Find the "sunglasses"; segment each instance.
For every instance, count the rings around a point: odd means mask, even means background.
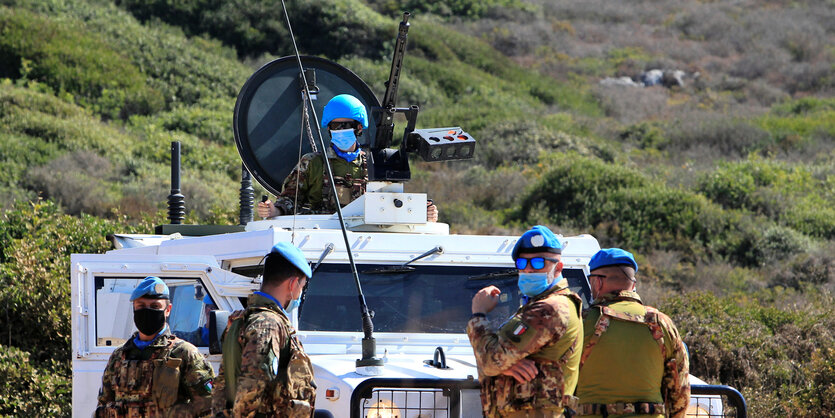
[[[328,128],[331,130],[356,129],[359,125],[359,122],[353,121],[335,121],[328,123]]]
[[[527,266],[529,261],[532,268],[538,270],[544,268],[545,264],[545,260],[555,262],[559,262],[559,259],[554,258],[540,257],[529,258],[531,259],[523,258],[517,258],[515,262],[517,270],[524,270]]]

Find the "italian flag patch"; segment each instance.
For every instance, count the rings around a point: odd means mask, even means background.
[[[512,334],[515,336],[519,336],[526,332],[527,328],[524,324],[520,324],[513,330]]]

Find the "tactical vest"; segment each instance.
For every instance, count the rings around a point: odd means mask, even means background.
[[[646,311],[643,315],[614,309],[609,306],[602,305],[592,306],[586,315],[593,309],[598,310],[600,315],[595,323],[593,332],[584,346],[580,364],[581,372],[581,384],[577,391],[581,404],[578,412],[583,415],[636,414],[662,415],[665,411],[664,401],[661,395],[661,385],[667,353],[663,330],[658,319],[659,311],[651,307],[642,305],[638,302],[619,301],[640,306]],[[603,351],[597,353],[606,360],[594,365],[594,370],[583,368],[596,347]],[[618,336],[613,336],[600,345],[602,336],[610,329],[613,321],[624,324],[619,326]],[[653,350],[647,339],[642,339],[640,330],[644,326],[659,349]],[[618,361],[621,357],[634,352],[637,356]],[[638,326],[629,327],[625,324],[633,324]],[[613,400],[624,401],[612,403]],[[623,344],[628,344],[627,350]]]
[[[529,382],[517,383],[513,377],[500,375],[489,377],[482,382],[481,389],[481,397],[485,416],[492,417],[527,410],[554,411],[559,416],[563,411],[564,407],[576,408],[576,398],[565,392],[568,379],[575,385],[577,377],[576,371],[567,377],[567,365],[579,348],[582,337],[581,332],[562,354],[556,344],[549,345],[532,354],[528,358],[535,361],[539,370],[538,376]],[[550,304],[557,303],[547,299],[555,297],[566,297],[573,303],[579,319],[583,301],[567,287],[552,292],[540,300]],[[554,399],[554,388],[558,388],[561,398]],[[524,306],[516,312],[523,310]]]
[[[315,383],[313,379],[313,368],[310,359],[303,350],[303,346],[292,331],[285,347],[278,347],[277,342],[273,340],[273,351],[279,353],[278,372],[272,396],[271,408],[273,406],[272,416],[295,418],[308,417],[312,416],[315,400]],[[233,320],[227,329],[222,342],[223,357],[222,359],[226,383],[225,395],[227,409],[232,409],[237,391],[238,378],[240,374],[243,335],[251,315],[256,312],[273,316],[275,321],[283,326],[292,327],[288,320],[273,310],[265,307],[252,307],[246,310],[246,314]]]
[[[343,207],[365,193],[368,175],[367,170],[367,159],[363,152],[357,158],[361,159],[361,164],[357,165],[352,162],[348,162],[338,157],[329,158],[338,198],[341,206]],[[323,172],[322,205],[321,209],[331,213],[336,212],[336,201],[333,197],[333,189],[330,182],[324,162],[325,155],[319,154],[320,156]]]
[[[160,417],[167,416],[172,406],[177,402],[179,394],[180,368],[183,359],[170,357],[172,350],[185,342],[171,335],[162,337],[167,339],[166,347],[154,349],[150,357],[146,360],[134,360],[128,359],[129,348],[122,350],[117,368],[112,375],[110,383],[115,394],[114,401],[97,410],[96,417]]]

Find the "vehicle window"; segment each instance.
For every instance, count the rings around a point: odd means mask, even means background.
[[[123,278],[97,277],[95,281],[96,337],[96,344],[100,346],[119,346],[128,340],[136,330],[133,320],[133,312],[130,295],[138,284],[145,276],[139,277]],[[201,328],[205,323],[205,315],[204,292],[200,278],[162,278],[168,284],[172,307],[168,322],[170,329],[181,338],[188,340],[198,346],[207,346],[196,338]]]
[[[499,304],[489,317],[499,325],[517,310],[520,296],[517,285],[517,270],[510,268],[484,267],[418,266],[412,271],[381,274],[368,274],[369,271],[383,269],[386,265],[357,265],[367,305],[375,314],[374,321],[375,331],[414,333],[464,333],[471,314],[471,299],[478,290],[492,284],[503,290]],[[300,330],[319,331],[361,331],[361,317],[356,289],[349,266],[344,264],[323,264],[311,280],[305,302],[300,313],[299,326]],[[586,279],[581,269],[570,269],[563,273],[575,291],[587,292],[581,283]]]

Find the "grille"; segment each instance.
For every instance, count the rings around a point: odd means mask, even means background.
[[[734,418],[739,416],[736,406],[729,404],[727,397],[721,396],[705,396],[691,395],[691,402],[686,415],[689,418]]]
[[[450,395],[448,389],[421,389],[399,388],[375,388],[372,392],[371,397],[362,400],[362,418],[451,418],[450,406]]]

